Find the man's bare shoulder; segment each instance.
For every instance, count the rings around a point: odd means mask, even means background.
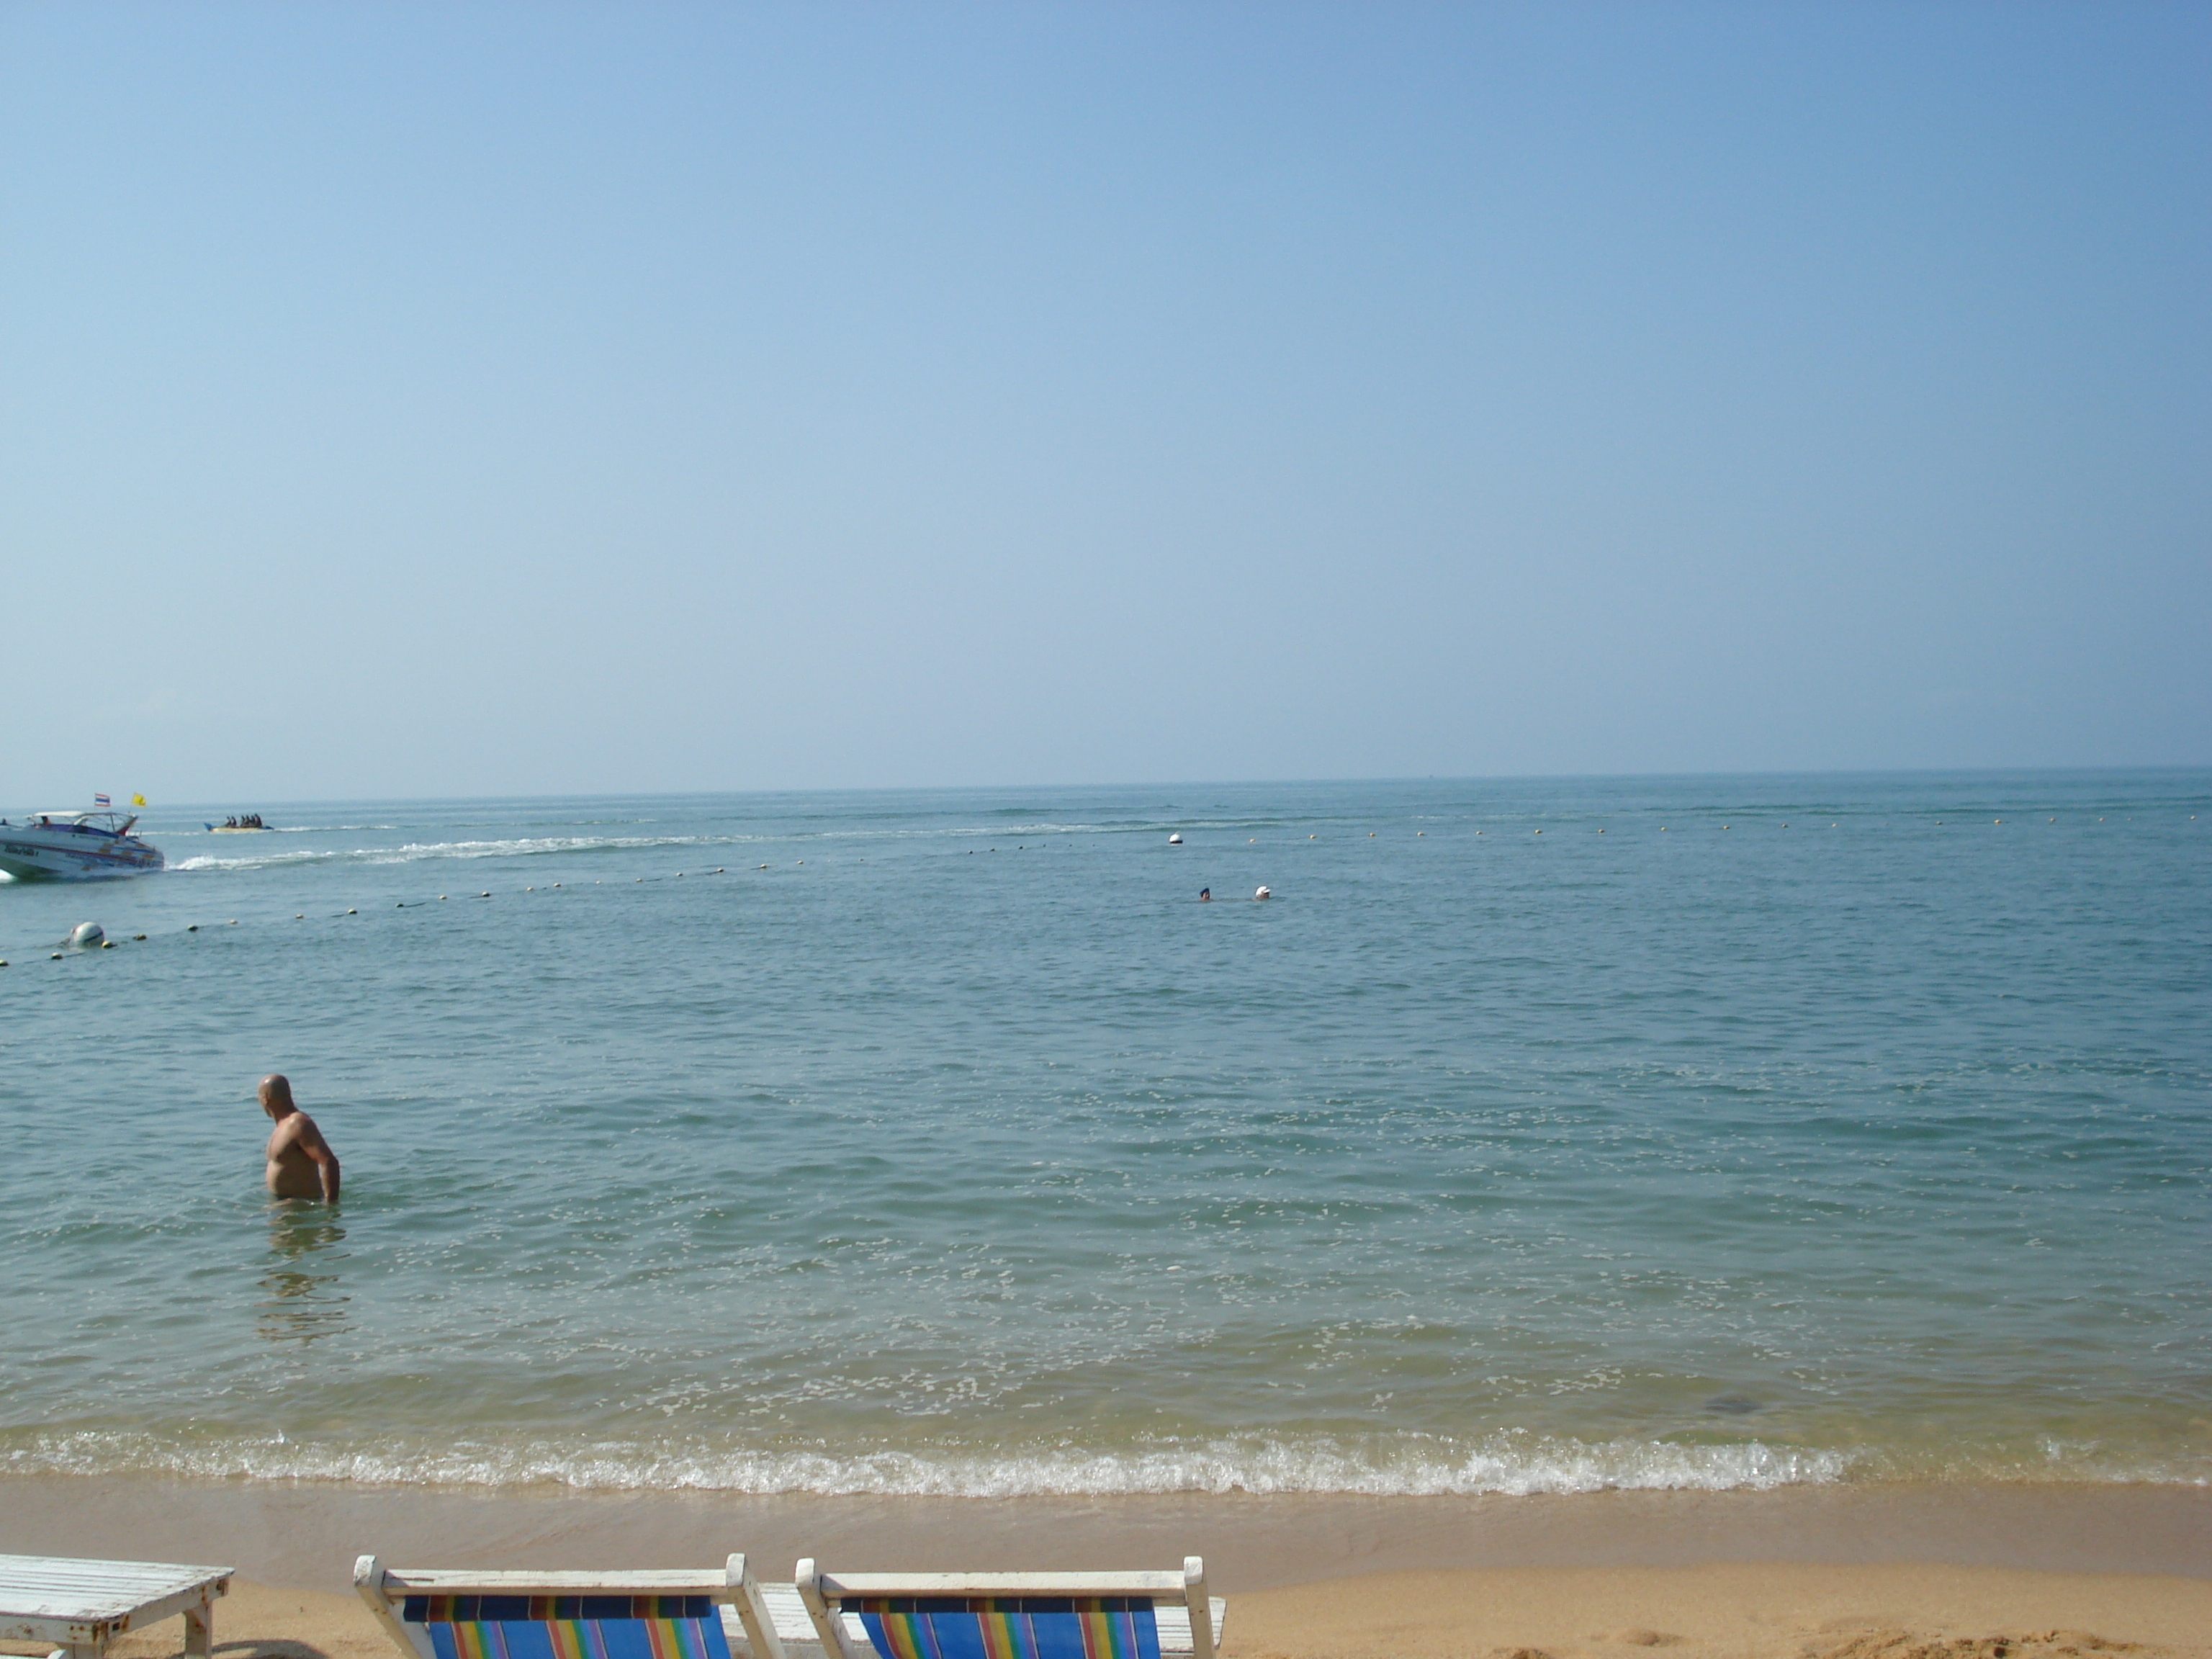
[[[314,1144],[321,1139],[320,1133],[313,1120],[304,1111],[296,1110],[288,1115],[274,1127],[269,1144],[271,1149],[301,1143]]]

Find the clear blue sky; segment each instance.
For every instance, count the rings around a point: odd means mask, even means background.
[[[7,669],[0,797],[25,806],[142,788],[159,800],[1513,773],[2212,763],[2212,8],[2154,4],[1340,5],[10,4],[0,9],[0,627]]]

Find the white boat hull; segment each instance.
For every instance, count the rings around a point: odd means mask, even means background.
[[[0,824],[0,871],[17,880],[83,880],[116,878],[162,870],[166,862],[160,850],[136,837],[81,823]]]

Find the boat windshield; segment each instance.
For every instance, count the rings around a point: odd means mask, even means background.
[[[112,835],[122,835],[136,818],[125,819],[123,814],[110,811],[56,811],[35,815],[32,822],[49,828],[88,830]]]

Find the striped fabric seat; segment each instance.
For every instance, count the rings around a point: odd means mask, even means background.
[[[939,1597],[857,1596],[844,1601],[846,1610],[858,1613],[870,1640],[883,1659],[1160,1659],[1153,1601],[1148,1597]]]
[[[400,1609],[404,1622],[426,1631],[437,1659],[732,1659],[716,1607],[709,1596],[602,1595],[408,1595]]]

